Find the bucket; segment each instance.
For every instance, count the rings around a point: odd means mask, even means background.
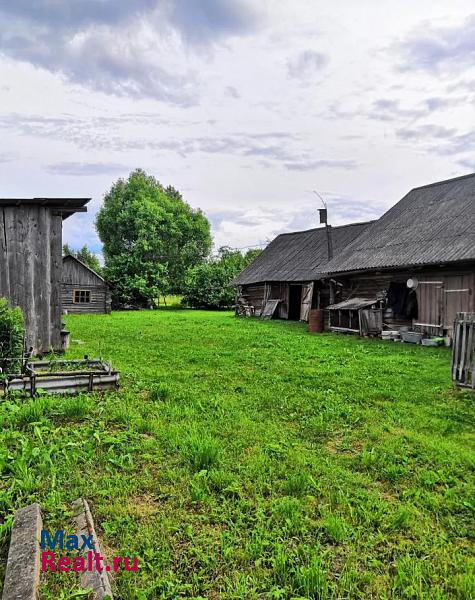
[[[324,329],[324,309],[310,309],[309,314],[308,331],[315,333],[322,333]]]

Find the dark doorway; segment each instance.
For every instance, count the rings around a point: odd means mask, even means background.
[[[300,318],[301,307],[302,285],[295,285],[291,284],[289,287],[289,305],[288,320],[299,320]]]

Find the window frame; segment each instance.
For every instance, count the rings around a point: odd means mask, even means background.
[[[91,290],[82,289],[78,288],[79,289],[73,289],[72,300],[73,300],[73,304],[90,304],[91,302]]]

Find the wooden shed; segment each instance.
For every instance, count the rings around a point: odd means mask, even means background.
[[[424,335],[452,336],[454,323],[457,313],[475,311],[475,173],[415,188],[370,226],[341,253],[323,267],[328,281],[335,286],[335,302],[341,302],[356,297],[375,302],[380,300],[384,306],[382,328],[395,329],[404,326]]]
[[[63,256],[63,263],[61,287],[61,303],[63,312],[72,313],[111,313],[111,292],[110,287],[102,277],[77,258],[71,255]]]
[[[62,221],[76,212],[85,212],[89,198],[36,198],[22,199],[0,198],[0,296],[7,298],[11,305],[20,307],[24,315],[26,330],[26,344],[39,353],[47,352],[51,349],[57,350],[61,348],[61,308],[60,291],[62,264]]]
[[[253,307],[254,313],[259,316],[270,299],[279,300],[274,316],[284,319],[307,321],[310,308],[317,306],[326,306],[331,301],[328,283],[324,286],[320,283],[322,267],[328,262],[328,242],[327,231],[325,226],[304,231],[282,234],[276,237],[264,250],[233,282],[237,287],[238,297]],[[358,223],[330,228],[334,256],[338,255],[368,227],[369,223]]]

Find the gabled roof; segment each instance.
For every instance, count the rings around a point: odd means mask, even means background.
[[[328,261],[327,235],[325,227],[298,232],[281,234],[274,239],[252,263],[233,281],[234,285],[239,285],[263,282],[310,281],[319,278],[322,266]],[[332,237],[333,253],[335,257],[366,229],[371,222],[366,222],[334,227],[332,227]]]
[[[91,273],[107,285],[109,285],[99,274],[75,256],[68,254],[66,254],[63,258],[63,262],[67,260],[71,260],[74,261],[80,265],[85,269]]]
[[[87,212],[87,208],[85,206],[92,198],[42,198],[36,197],[34,198],[0,198],[0,207],[15,206],[42,206],[50,208],[58,212],[64,219],[76,212]]]
[[[475,173],[415,188],[369,227],[341,253],[323,267],[326,273],[350,272],[365,270],[442,264],[465,261],[475,261]]]

